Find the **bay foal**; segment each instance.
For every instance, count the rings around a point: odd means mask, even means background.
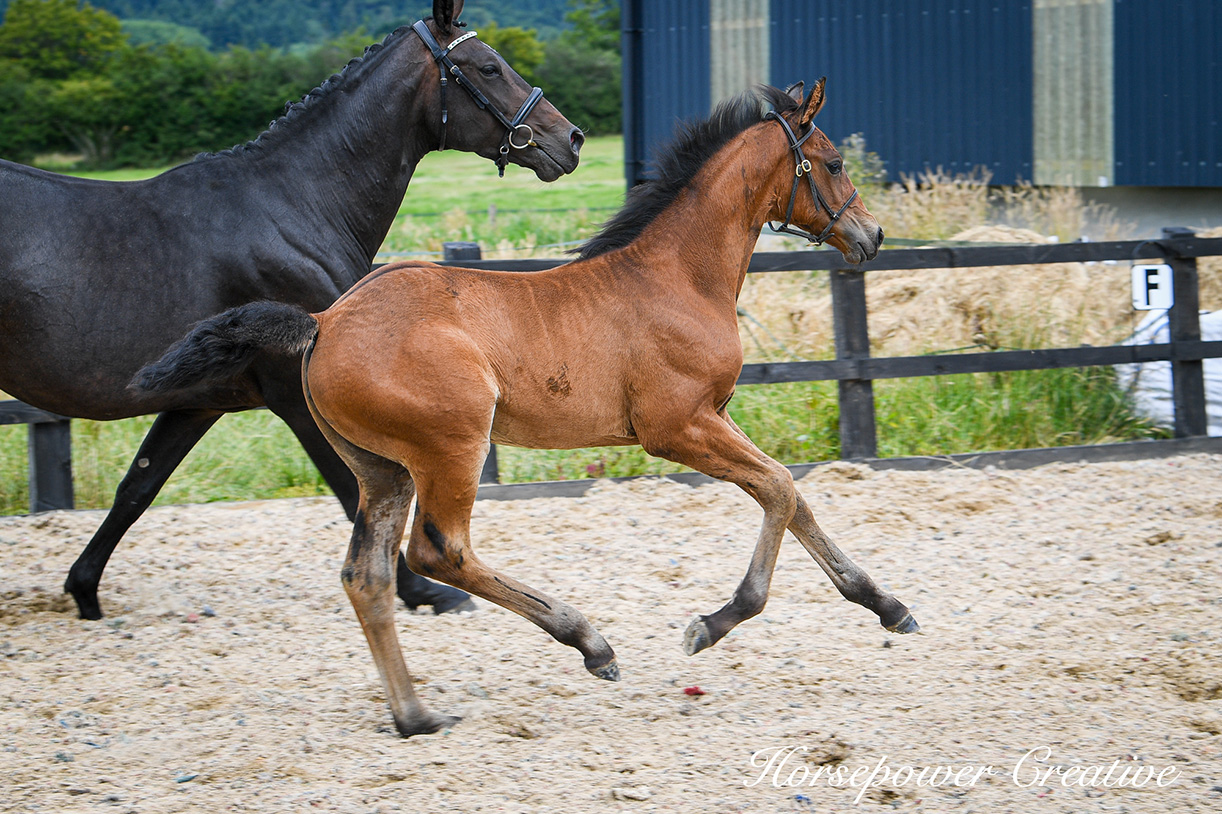
[[[142,389],[167,389],[195,383],[244,365],[246,356],[266,347],[302,349],[305,398],[320,428],[359,479],[360,506],[342,578],[378,665],[398,731],[406,736],[438,730],[457,720],[425,710],[414,693],[393,626],[394,566],[414,495],[418,501],[406,554],[412,569],[488,599],[525,617],[583,655],[586,668],[601,679],[617,680],[618,669],[612,648],[577,609],[485,565],[472,549],[468,526],[489,441],[538,449],[639,444],[648,452],[740,486],[764,508],[764,519],[747,573],[727,605],[690,623],[683,642],[689,655],[711,646],[736,625],[763,610],[784,531],[790,529],[845,597],[874,611],[888,630],[910,633],[918,628],[904,604],[884,592],[822,533],[786,468],[757,449],[726,412],[743,362],[735,309],[757,236],[765,222],[782,219],[799,233],[825,239],[854,264],[876,255],[883,234],[855,191],[832,144],[811,122],[825,100],[822,79],[808,97],[764,87],[719,107],[708,121],[688,127],[657,162],[657,177],[631,191],[625,206],[570,264],[537,273],[502,273],[411,262],[383,267],[318,315],[271,303],[243,306],[202,324],[136,378]]]

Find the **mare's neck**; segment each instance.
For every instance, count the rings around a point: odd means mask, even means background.
[[[415,35],[407,32],[329,82],[324,94],[283,118],[252,144],[235,150],[229,158],[246,173],[248,182],[258,185],[269,203],[277,198],[302,217],[297,223],[313,226],[328,224],[328,240],[314,240],[304,234],[302,242],[323,266],[360,264],[364,275],[391,226],[412,175],[422,156],[436,147],[437,135],[431,125],[435,105],[428,95],[437,91],[427,80],[430,57]]]

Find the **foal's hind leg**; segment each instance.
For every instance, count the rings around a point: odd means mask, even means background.
[[[70,569],[64,588],[75,600],[81,618],[94,620],[103,618],[97,593],[101,577],[109,559],[122,537],[149,506],[167,480],[188,453],[223,413],[213,411],[181,411],[162,412],[155,420],[124,477],[117,488],[114,503],[103,522]]]
[[[458,722],[459,718],[437,714],[425,709],[412,689],[412,679],[403,659],[394,622],[395,592],[395,561],[404,531],[413,493],[412,480],[405,468],[369,453],[355,467],[361,490],[361,499],[346,560],[341,573],[343,583],[366,637],[383,684],[398,732],[404,736],[434,732]]]
[[[385,690],[397,730],[405,737],[434,732],[458,722],[460,718],[436,714],[426,709],[414,693],[411,676],[404,662],[394,623],[394,598],[395,560],[398,555],[414,490],[412,478],[403,466],[356,446],[340,435],[316,412],[307,391],[307,401],[321,431],[356,477],[360,487],[360,501],[355,515],[352,536],[341,578],[367,640]]]
[[[562,643],[573,647],[583,654],[585,667],[596,677],[608,680],[619,680],[619,671],[612,648],[579,611],[487,566],[476,557],[470,545],[470,517],[478,486],[478,478],[488,446],[487,437],[472,440],[459,448],[450,437],[448,448],[417,451],[418,460],[430,462],[412,468],[420,499],[409,540],[407,559],[413,570],[456,586],[502,606],[530,620]]]
[[[289,376],[270,364],[267,370],[259,370],[264,397],[270,410],[285,421],[339,500],[350,520],[355,519],[359,498],[359,490],[353,474],[322,433],[303,400],[300,371],[294,366],[288,366]],[[404,556],[400,553],[396,568],[397,593],[406,606],[414,610],[420,605],[431,606],[435,614],[475,610],[475,605],[466,593],[447,585],[432,582],[412,572],[407,565]]]

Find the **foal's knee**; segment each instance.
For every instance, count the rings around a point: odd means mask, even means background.
[[[793,518],[797,508],[797,495],[791,471],[782,465],[778,464],[770,468],[767,475],[756,488],[756,497],[765,511],[776,513],[787,523]]]

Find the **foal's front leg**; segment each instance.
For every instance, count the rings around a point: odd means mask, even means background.
[[[919,631],[919,626],[905,605],[893,596],[880,590],[870,576],[846,555],[824,534],[815,521],[812,513],[802,496],[798,493],[796,511],[789,528],[829,577],[842,596],[875,612],[886,630],[899,633],[914,633]]]
[[[726,414],[710,412],[699,416],[685,427],[662,433],[647,432],[640,437],[647,451],[694,468],[712,477],[736,484],[755,499],[764,510],[764,519],[748,569],[730,601],[714,613],[694,619],[685,632],[684,647],[686,654],[692,655],[715,644],[739,623],[760,613],[766,604],[772,577],[783,536],[797,506],[792,477],[786,468],[763,453],[733,423]]]

